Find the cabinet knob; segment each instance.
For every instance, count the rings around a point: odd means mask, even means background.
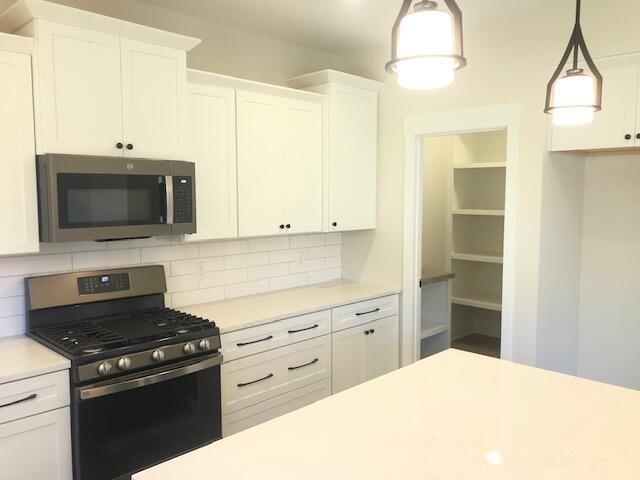
[[[290,224],[286,224],[286,228],[289,229],[291,228],[291,225]]]
[[[636,138],[639,139],[640,139],[640,133],[638,133],[637,135],[636,133]]]
[[[333,222],[332,225],[333,227],[337,227],[338,223],[337,222]]]
[[[285,227],[284,223],[283,225],[282,223],[279,227],[280,229],[284,229]]]
[[[375,332],[375,329],[371,329],[370,332],[372,334],[376,333]]]
[[[116,144],[116,148],[118,149],[122,149],[124,145],[122,144],[124,143],[119,142],[117,143]]]
[[[366,330],[364,333],[365,335],[369,335],[371,333],[370,330]]]
[[[632,137],[632,135],[630,134],[626,134],[625,137],[626,140],[630,140]]]
[[[129,142],[126,146],[126,147],[128,150],[132,150],[134,147],[134,145],[130,143]]]

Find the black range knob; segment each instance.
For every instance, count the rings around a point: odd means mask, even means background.
[[[126,146],[126,147],[128,150],[132,150],[134,147],[134,145],[130,143],[129,142]]]
[[[122,144],[124,143],[119,142],[116,144],[116,148],[118,149],[122,149],[124,145]]]
[[[630,134],[626,134],[625,137],[626,140],[630,140],[632,137],[632,135]]]

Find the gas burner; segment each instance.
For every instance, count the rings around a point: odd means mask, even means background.
[[[51,342],[55,345],[75,355],[82,354],[94,354],[102,351],[108,348],[116,348],[127,345],[127,340],[123,337],[93,322],[87,321],[68,326],[53,327],[39,330],[38,333],[41,337]]]

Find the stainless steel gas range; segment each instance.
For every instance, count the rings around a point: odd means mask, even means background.
[[[26,279],[27,320],[29,336],[71,359],[72,429],[74,480],[110,480],[120,478],[221,438],[220,366],[221,362],[219,331],[213,322],[164,307],[166,281],[162,265],[68,273]]]

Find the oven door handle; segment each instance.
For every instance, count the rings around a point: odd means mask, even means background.
[[[222,355],[218,355],[214,357],[200,362],[175,369],[162,372],[155,374],[133,379],[118,383],[97,387],[92,387],[80,390],[80,399],[85,400],[92,399],[136,389],[142,387],[160,383],[191,374],[220,365],[222,362]]]
[[[166,205],[167,209],[167,215],[166,224],[171,225],[174,223],[174,201],[173,180],[173,176],[165,176]]]

